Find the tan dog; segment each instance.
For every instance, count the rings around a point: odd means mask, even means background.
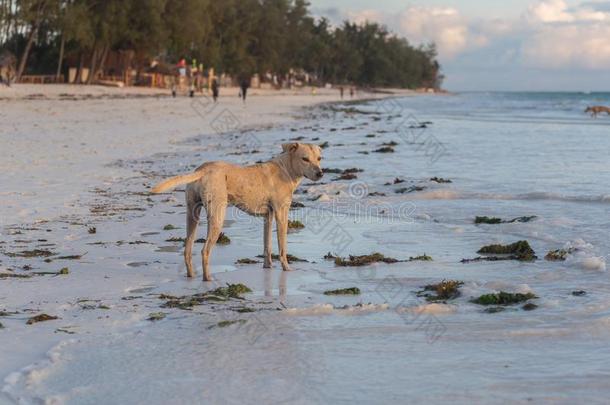
[[[597,117],[597,115],[604,112],[610,115],[610,109],[609,107],[601,106],[591,106],[586,108],[585,113],[589,113],[590,112],[593,117]]]
[[[294,143],[282,145],[283,153],[265,163],[244,167],[224,162],[211,162],[203,164],[190,174],[173,177],[157,185],[152,189],[152,193],[160,193],[182,184],[188,184],[186,188],[187,216],[187,236],[185,244],[184,256],[188,277],[195,276],[191,258],[201,207],[205,207],[207,214],[207,237],[202,252],[203,276],[204,281],[212,280],[209,269],[209,257],[222,229],[227,206],[232,205],[251,215],[264,217],[264,268],[271,268],[272,254],[270,243],[272,236],[272,222],[276,219],[280,262],[284,271],[290,270],[287,259],[286,240],[288,224],[288,216],[293,194],[304,176],[311,180],[319,180],[323,175],[320,165],[321,157],[321,149],[317,145]]]

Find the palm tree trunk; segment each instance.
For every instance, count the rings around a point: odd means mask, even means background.
[[[65,38],[62,32],[60,47],[58,63],[56,75],[56,81],[58,81],[61,75],[62,66],[64,53],[65,43]]]
[[[37,30],[37,26],[33,25],[28,36],[27,44],[21,57],[17,72],[16,79],[18,81],[20,80],[23,73],[25,69],[28,57],[36,35]]]

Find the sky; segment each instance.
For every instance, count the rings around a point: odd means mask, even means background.
[[[444,88],[456,91],[610,91],[610,0],[342,0],[310,0],[312,13],[316,16],[328,18],[335,25],[344,20],[358,22],[371,21],[383,24],[392,32],[407,39],[414,45],[431,42],[436,42],[445,79]]]

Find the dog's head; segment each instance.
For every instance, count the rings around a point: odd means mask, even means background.
[[[323,172],[320,166],[321,160],[321,149],[319,146],[311,144],[293,143],[282,144],[283,152],[288,154],[291,161],[290,167],[294,170],[296,175],[305,177],[311,180],[316,181],[322,178]]]
[[[589,112],[593,111],[593,108],[589,106],[588,106],[585,111],[585,112]]]

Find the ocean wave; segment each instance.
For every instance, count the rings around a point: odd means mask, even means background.
[[[568,195],[550,192],[534,192],[515,194],[493,193],[488,193],[468,192],[453,190],[432,190],[434,191],[422,192],[411,196],[412,199],[429,200],[452,200],[469,199],[492,200],[544,200],[574,202],[603,203],[610,203],[610,195],[605,194],[601,195]]]

